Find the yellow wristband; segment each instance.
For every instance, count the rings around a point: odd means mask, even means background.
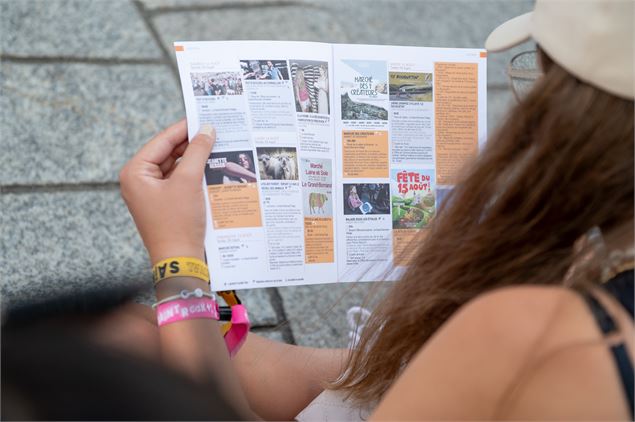
[[[206,282],[209,282],[209,271],[205,262],[197,258],[185,257],[174,257],[160,261],[154,265],[152,270],[154,282],[156,284],[163,280],[174,277],[193,277],[198,278]]]

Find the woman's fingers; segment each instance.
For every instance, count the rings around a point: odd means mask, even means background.
[[[162,163],[159,166],[164,178],[168,178],[168,175],[174,167],[179,157],[176,157],[172,155],[169,157]]]
[[[216,139],[216,133],[214,128],[208,125],[204,125],[196,136],[192,140],[187,147],[180,161],[178,166],[174,171],[174,176],[180,177],[201,181],[203,177],[205,165],[210,154]]]
[[[182,156],[188,144],[188,140],[185,140],[175,148],[170,156],[162,163],[159,166],[164,176],[167,177],[170,170],[172,170],[174,165],[178,158]]]
[[[177,157],[181,157],[187,148],[189,142],[186,140],[176,147],[173,153],[173,155],[176,155]]]
[[[176,160],[171,168],[167,170],[168,171],[164,173],[164,177],[165,179],[169,179],[172,175],[176,168],[178,167],[180,160]]]
[[[166,129],[151,140],[136,154],[132,161],[140,163],[147,170],[148,164],[158,173],[155,177],[166,179],[176,172],[183,175],[179,177],[202,180],[205,165],[215,141],[216,137],[215,129],[209,125],[203,125],[198,135],[188,145],[187,136],[187,121],[183,120]],[[182,159],[177,171],[176,161]]]
[[[143,161],[158,165],[162,164],[173,152],[175,148],[187,140],[187,125],[185,119],[184,119],[169,127],[149,141],[136,155],[133,159],[139,159]]]

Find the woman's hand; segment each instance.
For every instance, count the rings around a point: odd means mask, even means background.
[[[163,259],[176,256],[189,256],[203,259],[206,221],[203,185],[204,168],[215,141],[215,130],[206,124],[188,145],[186,121],[182,120],[166,129],[148,142],[124,167],[120,173],[121,194],[126,203],[149,254],[153,264]]]

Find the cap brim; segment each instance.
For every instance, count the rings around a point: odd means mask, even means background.
[[[485,48],[491,52],[495,52],[505,50],[527,41],[531,36],[531,20],[533,11],[509,20],[497,27],[488,37],[485,43]]]

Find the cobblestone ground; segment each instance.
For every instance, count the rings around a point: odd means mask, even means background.
[[[143,246],[119,194],[117,175],[122,165],[154,133],[185,115],[171,46],[174,40],[264,39],[452,47],[481,47],[490,30],[509,18],[530,10],[533,2],[524,0],[313,0],[139,0],[0,0],[1,70],[0,137],[0,280],[3,306],[85,288],[142,281],[150,287],[149,266]],[[377,300],[387,285],[348,284],[251,290],[242,293],[257,332],[283,341],[315,346],[345,346],[348,332],[345,315],[347,307]],[[504,71],[510,56],[524,49],[520,47],[509,53],[488,57],[488,126],[491,133],[512,104]],[[140,300],[150,301],[149,290]]]

